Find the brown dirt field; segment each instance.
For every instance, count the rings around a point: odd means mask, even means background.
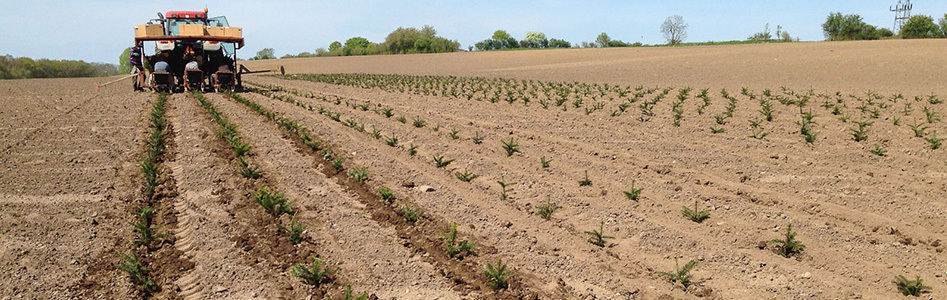
[[[171,130],[159,210],[162,231],[171,235],[159,250],[146,257],[162,290],[151,299],[295,299],[339,297],[345,284],[381,299],[903,299],[891,282],[896,275],[921,276],[932,289],[922,299],[940,299],[947,290],[947,261],[944,237],[947,230],[947,149],[933,149],[910,128],[914,123],[928,126],[925,137],[943,137],[947,121],[927,123],[923,109],[947,117],[947,104],[926,101],[931,93],[947,99],[947,59],[941,53],[947,40],[750,45],[672,48],[587,49],[246,61],[251,70],[284,65],[289,73],[364,73],[485,77],[657,87],[623,113],[609,116],[622,101],[612,93],[605,97],[584,96],[584,109],[600,102],[605,108],[587,113],[569,103],[542,109],[537,95],[528,103],[489,102],[404,90],[360,87],[250,75],[243,80],[284,100],[252,92],[238,94],[281,117],[298,122],[337,156],[346,157],[344,172],[337,172],[285,128],[222,93],[204,95],[252,148],[249,158],[262,172],[262,179],[243,179],[233,151],[219,136],[221,129],[192,94],[170,95],[167,115]],[[132,92],[124,83],[92,90],[92,83],[107,79],[0,80],[0,163],[5,167],[0,183],[0,299],[139,298],[127,275],[115,268],[120,253],[134,247],[130,213],[138,206],[142,183],[140,167],[154,94]],[[748,121],[762,117],[757,99],[765,88],[786,97],[782,85],[800,95],[812,89],[814,144],[806,144],[799,132],[800,108],[774,102],[775,120],[761,123],[768,136],[757,140]],[[295,200],[296,219],[307,227],[304,242],[293,246],[252,198],[258,186],[267,186]],[[292,276],[289,268],[313,256],[323,258],[332,271],[331,280],[315,288]],[[781,237],[790,223],[806,247],[800,255],[787,259],[759,246],[760,242]],[[486,284],[482,269],[500,257],[515,270],[509,290],[494,292]],[[440,234],[456,221],[461,239],[474,242],[476,249],[453,260],[443,253]],[[698,260],[691,287],[685,289],[653,273],[673,270],[675,260]],[[655,97],[665,87],[672,87],[646,123],[637,104]],[[698,224],[681,216],[681,207],[695,204],[710,211],[710,219]],[[683,87],[695,88],[683,102],[681,126],[673,126],[672,104]],[[713,119],[727,110],[719,89],[726,88],[737,101],[733,115],[722,125]],[[602,223],[609,238],[604,248],[590,244],[586,233]],[[423,209],[425,217],[412,225],[399,216],[405,203]],[[871,121],[867,141],[855,142],[851,133],[859,121]],[[535,209],[548,200],[561,207],[548,221],[539,217]],[[365,166],[370,178],[361,184],[344,173]],[[397,197],[392,204],[382,203],[375,190],[390,187]],[[707,87],[711,103],[698,115],[700,100],[693,96]],[[644,188],[640,201],[630,201],[622,194],[633,186]],[[513,138],[521,150],[509,157],[500,144]],[[504,202],[497,180],[516,183]],[[443,169],[434,166],[434,155],[455,160]],[[466,170],[479,176],[468,183],[454,176]],[[883,157],[868,152],[877,145],[889,150]],[[865,104],[869,89],[883,97]],[[339,114],[339,121],[318,112],[322,109]],[[578,186],[587,171],[593,185]],[[392,118],[377,113],[378,108],[391,108]],[[838,116],[822,101],[841,107]],[[427,121],[424,127],[411,126],[415,118]],[[393,135],[399,138],[396,147],[385,144]],[[475,134],[485,137],[480,145],[470,141]],[[552,159],[549,168],[540,166],[540,158]],[[739,91],[747,86],[754,99]],[[417,145],[416,156],[405,150]]]
[[[944,79],[947,74],[947,58],[942,53],[947,45],[947,39],[904,40],[705,46],[670,48],[620,48],[485,52],[384,56],[309,58],[286,60],[244,61],[247,67],[254,70],[273,69],[284,64],[288,73],[355,73],[476,76],[559,81],[595,82],[628,85],[659,86],[725,88],[738,91],[743,86],[756,90],[777,89],[782,86],[797,90],[841,91],[845,93],[863,93],[869,90],[881,93],[946,94],[947,90]]]

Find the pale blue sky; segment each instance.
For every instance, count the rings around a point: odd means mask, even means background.
[[[665,18],[674,14],[682,15],[689,25],[687,41],[741,40],[760,30],[769,22],[772,32],[778,24],[795,37],[805,41],[823,40],[821,25],[830,12],[857,13],[870,24],[891,29],[894,15],[887,10],[896,0],[795,1],[748,1],[606,1],[602,0],[584,1],[554,0],[542,1],[401,1],[397,0],[283,1],[206,0],[202,1],[138,1],[92,0],[59,1],[37,0],[28,1],[0,0],[0,54],[55,59],[80,59],[86,61],[116,63],[119,53],[131,44],[134,26],[156,17],[156,13],[172,10],[201,10],[207,4],[211,16],[226,15],[233,26],[243,27],[247,45],[238,55],[243,58],[251,57],[263,47],[275,48],[277,56],[315,50],[337,40],[343,42],[352,36],[362,36],[374,42],[382,42],[386,35],[398,27],[419,27],[426,24],[434,26],[440,36],[459,41],[463,48],[490,37],[495,30],[504,29],[520,40],[530,30],[543,32],[550,38],[559,38],[575,43],[594,40],[599,33],[606,32],[614,39],[650,44],[664,43],[658,28]],[[947,1],[914,1],[914,14],[926,14],[940,20],[947,11]]]

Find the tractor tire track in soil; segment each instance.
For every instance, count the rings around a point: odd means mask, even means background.
[[[715,138],[674,140],[669,148],[658,148],[642,142],[672,133],[669,118],[657,118],[646,124],[589,117],[580,113],[562,114],[503,103],[470,102],[436,97],[405,96],[395,93],[261,78],[257,81],[293,87],[320,95],[326,91],[343,96],[345,101],[368,102],[394,108],[396,115],[421,116],[431,124],[444,124],[443,129],[460,128],[464,132],[515,132],[523,149],[535,159],[543,153],[554,153],[556,169],[572,171],[545,172],[536,169],[538,188],[530,188],[523,197],[535,199],[520,206],[541,204],[542,189],[564,190],[567,203],[563,218],[593,220],[596,216],[609,215],[608,224],[633,224],[621,235],[629,240],[610,250],[622,257],[650,257],[667,261],[667,252],[674,253],[683,248],[693,249],[683,253],[703,253],[697,274],[731,274],[734,266],[744,270],[742,275],[726,281],[740,283],[728,288],[715,284],[714,288],[736,297],[746,292],[746,284],[756,285],[755,290],[770,290],[788,283],[801,290],[798,295],[824,295],[822,290],[846,297],[865,295],[847,288],[867,277],[889,275],[887,264],[914,265],[917,256],[907,255],[918,250],[925,269],[939,265],[940,242],[935,241],[944,223],[934,222],[930,233],[921,228],[912,234],[898,232],[887,238],[887,232],[874,234],[879,229],[896,231],[911,226],[898,220],[904,211],[923,212],[925,206],[937,204],[923,201],[900,210],[853,207],[845,201],[825,201],[830,199],[796,200],[790,189],[745,180],[731,174],[688,167],[702,164],[701,149],[711,149],[722,143]],[[801,236],[811,235],[809,252],[800,263],[787,263],[767,251],[754,250],[758,241],[775,237],[786,223],[792,223]],[[393,131],[405,142],[422,140],[421,154],[426,145],[452,144],[446,137],[425,138],[417,135],[409,125],[398,124],[369,112],[299,98],[341,113],[343,119],[356,114],[366,128],[377,126],[388,134]],[[492,150],[459,151],[438,147],[438,152],[461,162],[473,159],[472,169],[481,176],[502,173],[530,178],[531,167],[486,167],[504,165],[502,160],[494,162],[467,155],[499,156],[499,148]],[[656,199],[675,199],[686,205],[695,198],[712,200],[703,204],[713,209],[712,224],[700,226],[680,218],[679,210]],[[608,192],[627,188],[629,176],[646,186],[644,205],[598,200]],[[864,239],[866,232],[874,241],[883,240],[899,243],[912,235],[920,242],[917,247],[851,247],[852,242]],[[794,274],[811,273],[813,277],[830,277],[866,267],[877,275],[836,278],[842,281],[814,283]],[[581,170],[594,170],[596,184],[605,183],[601,189],[582,191],[566,184],[582,177]],[[632,136],[631,140],[601,141],[589,138],[606,135],[586,133],[590,127]],[[771,149],[739,146],[751,150],[750,155],[736,152],[733,164],[771,153]],[[592,228],[591,221],[569,221],[565,228]],[[863,169],[854,172],[884,173],[884,169],[858,163]],[[643,125],[656,132],[642,136],[641,131],[624,129]],[[891,289],[883,279],[872,286],[881,290]],[[844,147],[830,145],[827,154],[846,151]],[[535,117],[533,110],[557,116],[553,118]],[[873,260],[877,257],[887,257],[895,261],[880,264]],[[518,119],[536,120],[529,126],[511,121]],[[908,189],[921,188],[914,193],[928,193],[928,188],[908,185]],[[625,162],[631,166],[615,169],[613,161]],[[626,150],[643,147],[644,151],[630,155]],[[828,166],[824,172],[837,172],[837,166]],[[683,151],[683,155],[670,154],[668,149]],[[337,123],[349,135],[359,135]],[[738,174],[752,174],[752,170],[736,170]],[[569,206],[579,206],[579,211],[569,213]],[[512,120],[492,124],[486,120]],[[867,218],[840,217],[862,214]],[[697,161],[682,165],[679,160],[692,160]],[[844,132],[833,137],[844,141]],[[791,123],[788,111],[783,122]],[[805,175],[809,170],[791,170]],[[629,204],[633,211],[614,214],[627,209]],[[685,130],[702,134],[698,128]],[[392,169],[388,167],[370,166],[375,169]],[[757,227],[765,223],[778,226]],[[891,256],[892,251],[905,253]]]
[[[338,183],[340,177],[331,178],[319,171],[327,167],[316,163],[315,156],[301,153],[295,142],[287,137],[275,124],[233,100],[227,100],[218,95],[207,95],[225,115],[232,116],[244,134],[244,139],[256,149],[260,158],[257,162],[266,176],[274,178],[275,185],[291,199],[297,199],[296,205],[299,210],[297,217],[301,223],[309,225],[308,231],[314,242],[326,248],[320,253],[331,265],[336,266],[336,274],[347,277],[349,281],[340,283],[351,283],[356,292],[367,290],[382,298],[401,297],[423,299],[432,298],[457,299],[463,294],[477,295],[485,291],[453,290],[454,283],[447,282],[441,273],[443,266],[430,263],[430,253],[404,247],[413,244],[409,236],[404,236],[393,228],[381,225],[372,216],[376,214],[362,202],[359,194]]]
[[[236,174],[234,165],[227,157],[231,150],[216,137],[219,130],[193,98],[186,95],[175,95],[169,110],[169,120],[177,130],[174,142],[179,145],[173,159],[167,163],[176,178],[176,187],[179,193],[174,205],[179,214],[179,226],[175,233],[179,240],[175,245],[187,258],[195,263],[195,268],[176,282],[181,290],[180,295],[186,299],[227,298],[251,299],[256,298],[280,298],[282,286],[267,278],[278,278],[281,271],[270,270],[264,263],[255,263],[251,254],[239,248],[237,242],[243,236],[256,230],[247,218],[263,218],[254,212],[256,208],[246,204],[244,183]]]

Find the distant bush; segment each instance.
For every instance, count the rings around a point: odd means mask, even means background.
[[[71,60],[55,60],[43,59],[35,60],[25,57],[21,57],[15,58],[10,55],[0,56],[0,79],[48,78],[87,77],[91,77],[110,76],[119,74],[117,66],[112,64],[94,63],[88,63],[81,60],[77,61]]]
[[[941,27],[934,23],[934,19],[932,17],[924,15],[914,15],[909,19],[901,29],[899,36],[905,39],[937,38],[943,38],[944,34]],[[941,26],[945,25],[945,21],[941,19]]]
[[[890,30],[884,29],[880,29],[863,21],[861,16],[856,14],[843,15],[838,12],[829,15],[822,27],[826,40],[833,41],[858,40],[876,40],[884,37],[888,37],[893,35]]]

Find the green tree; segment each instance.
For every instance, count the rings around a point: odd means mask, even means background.
[[[330,42],[329,49],[330,52],[338,50],[342,48],[342,44],[339,41],[335,41],[331,43]]]
[[[343,52],[345,56],[352,55],[355,51],[356,55],[365,54],[364,52],[371,46],[371,42],[364,38],[360,37],[352,37],[346,41],[343,47]]]
[[[939,23],[942,37],[947,37],[947,13],[945,13],[943,18],[939,20]]]
[[[265,48],[257,52],[256,56],[253,57],[252,60],[268,59],[272,59],[276,58],[275,55],[275,50],[272,48]]]
[[[547,48],[549,45],[549,41],[543,33],[534,31],[530,31],[526,33],[525,38],[520,44],[523,48]]]
[[[768,23],[764,25],[764,27],[763,31],[756,33],[748,38],[749,41],[768,41],[772,39],[772,37],[771,33],[769,29],[769,25]],[[782,32],[781,28],[779,28],[777,36],[778,36],[782,34]]]
[[[130,54],[130,47],[129,47],[125,49],[119,57],[118,72],[124,74],[130,73],[131,71]]]
[[[497,30],[492,34],[492,39],[500,41],[504,41],[509,39],[511,36],[504,30]]]
[[[612,40],[611,39],[605,32],[602,32],[602,33],[598,35],[595,41],[596,46],[601,48],[608,47]]]
[[[549,47],[554,48],[571,48],[571,43],[567,41],[553,38],[549,40]]]
[[[942,37],[941,29],[934,21],[932,17],[924,15],[914,15],[909,19],[901,29],[900,36],[905,39],[936,38]]]

